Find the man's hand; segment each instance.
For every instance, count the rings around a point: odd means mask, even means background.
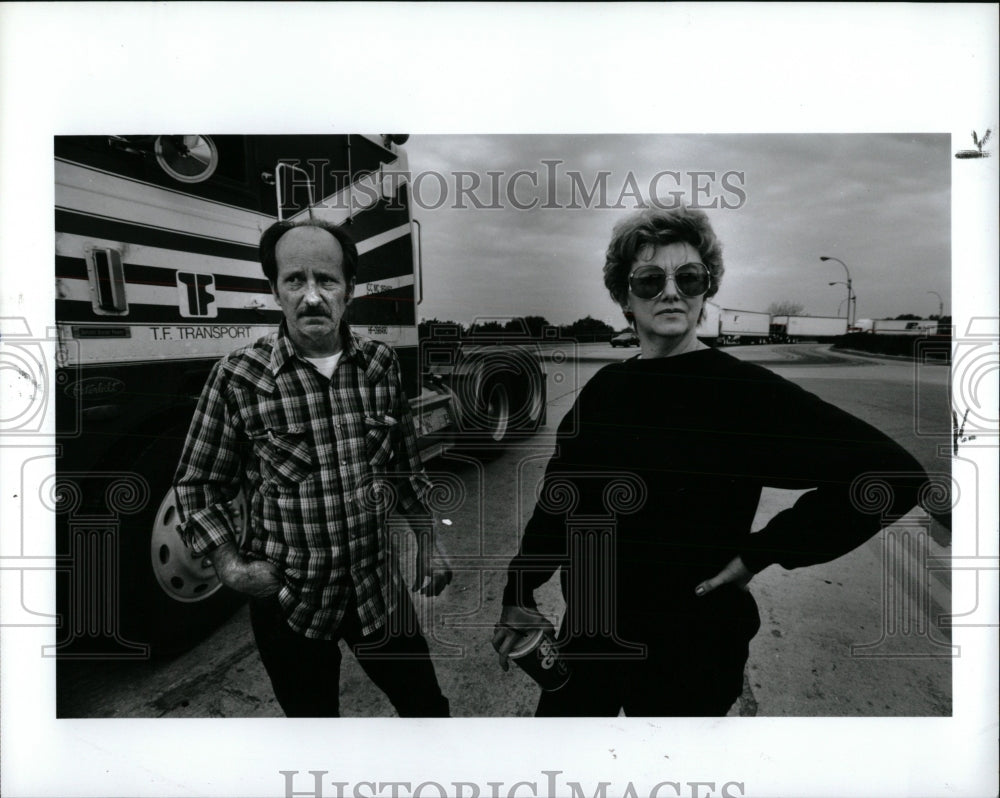
[[[754,575],[745,565],[740,556],[738,556],[733,559],[715,576],[699,584],[695,590],[696,595],[703,596],[714,590],[727,584],[731,584],[742,590],[746,590],[749,583]]]
[[[524,608],[514,605],[504,605],[492,639],[492,645],[498,653],[500,666],[505,672],[509,670],[509,653],[524,640],[526,635],[542,626],[554,632],[551,622],[537,610]]]
[[[229,542],[211,551],[209,557],[221,582],[229,588],[256,598],[265,598],[276,594],[282,586],[279,570],[269,562],[258,560],[247,560],[237,550],[235,544]]]
[[[434,597],[439,595],[452,580],[453,574],[449,558],[439,542],[436,533],[416,532],[417,542],[416,572],[411,592],[418,592],[422,595]]]

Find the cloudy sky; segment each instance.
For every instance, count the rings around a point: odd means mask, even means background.
[[[809,315],[843,315],[846,286],[827,283],[846,279],[838,263],[819,261],[823,254],[846,262],[858,297],[856,318],[892,317],[906,312],[926,316],[938,312],[937,292],[950,312],[950,141],[948,135],[805,134],[763,135],[412,135],[406,146],[415,190],[414,216],[422,222],[425,298],[418,316],[467,322],[478,316],[540,315],[562,324],[590,314],[620,328],[624,322],[602,284],[603,256],[613,225],[631,210],[653,193],[666,205],[681,191],[685,202],[699,201],[706,210],[724,245],[726,274],[716,302],[724,307],[761,311],[777,300],[799,301]],[[607,198],[584,199],[603,179]],[[480,184],[462,197],[457,189],[476,185]]]

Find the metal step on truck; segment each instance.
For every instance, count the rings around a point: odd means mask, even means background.
[[[55,137],[55,315],[58,335],[56,421],[59,451],[55,491],[58,631],[55,655],[72,659],[139,658],[184,647],[214,626],[243,600],[220,584],[207,560],[193,560],[177,534],[179,519],[171,482],[195,405],[211,366],[223,355],[274,331],[282,318],[256,254],[261,232],[275,221],[311,214],[348,227],[360,255],[356,289],[345,319],[356,333],[390,343],[398,354],[424,461],[457,444],[479,453],[495,452],[513,437],[530,434],[545,423],[546,394],[541,352],[529,336],[464,341],[452,326],[418,339],[417,308],[424,296],[420,223],[412,216],[404,135],[271,136],[209,135],[106,135]],[[239,496],[231,508],[240,530],[246,506]]]

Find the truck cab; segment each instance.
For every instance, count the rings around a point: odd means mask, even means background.
[[[243,599],[222,587],[207,559],[194,560],[176,533],[180,520],[171,482],[193,411],[210,369],[225,354],[276,330],[282,316],[259,264],[257,249],[261,233],[276,220],[319,217],[346,227],[358,246],[359,264],[355,294],[344,319],[356,333],[388,343],[396,349],[424,461],[457,444],[494,452],[518,434],[529,434],[545,422],[545,379],[533,341],[464,341],[445,330],[418,337],[417,312],[424,289],[420,222],[412,216],[404,134],[331,136],[147,135],[61,136],[55,138],[56,325],[58,330],[56,423],[61,455],[58,462],[57,545],[61,564],[56,599],[63,620],[56,655],[69,658],[139,658],[183,644],[212,626]],[[231,508],[236,528],[244,526],[246,506],[239,496]]]

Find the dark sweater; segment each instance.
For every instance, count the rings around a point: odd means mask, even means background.
[[[616,613],[621,618],[695,610],[694,586],[715,574],[738,554],[753,573],[775,562],[789,569],[829,561],[850,551],[914,507],[927,475],[913,457],[880,431],[771,372],[709,348],[668,358],[629,360],[602,368],[586,385],[560,426],[557,450],[548,464],[540,498],[510,567],[503,603],[535,607],[532,592],[560,568],[566,601],[594,604],[594,592],[608,591],[608,575],[613,576]],[[792,507],[777,514],[760,532],[749,533],[764,486],[807,490]],[[606,529],[600,544],[592,531]],[[587,553],[569,556],[574,547]]]

